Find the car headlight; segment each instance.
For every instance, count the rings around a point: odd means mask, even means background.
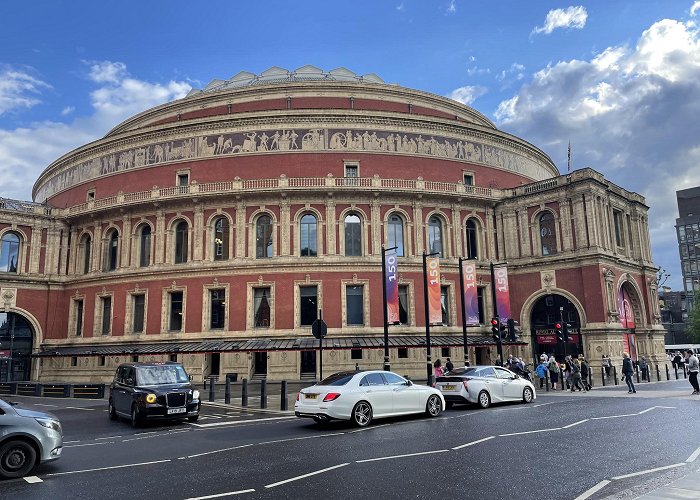
[[[50,418],[36,417],[35,416],[35,420],[41,425],[47,428],[52,429],[60,433],[62,432],[61,426],[59,421]]]
[[[194,390],[192,393],[193,400],[198,400],[200,396],[200,394],[199,390]]]
[[[151,404],[156,402],[156,395],[152,393],[148,393],[146,397],[146,402]]]

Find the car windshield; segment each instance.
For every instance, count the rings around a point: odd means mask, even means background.
[[[345,385],[354,377],[356,373],[341,372],[332,375],[321,381],[318,385],[327,386],[340,386]]]
[[[138,385],[157,385],[166,384],[185,383],[189,382],[189,378],[183,367],[179,365],[160,365],[156,366],[139,367],[137,370],[137,379]]]

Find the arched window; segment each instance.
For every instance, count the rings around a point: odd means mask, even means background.
[[[557,253],[557,243],[556,236],[555,219],[553,213],[546,211],[539,218],[539,229],[541,244],[542,256],[551,255]]]
[[[119,232],[114,228],[107,236],[106,242],[105,263],[105,271],[111,271],[116,270],[118,266],[119,246]]]
[[[2,238],[0,245],[0,272],[5,272],[18,273],[18,264],[20,249],[20,237],[16,234],[8,231]]]
[[[394,214],[389,217],[388,226],[388,248],[396,247],[396,256],[404,256],[404,240],[403,221],[402,217],[396,214]]]
[[[442,226],[441,222],[439,218],[435,216],[430,217],[428,224],[429,253],[437,253],[437,256],[441,258],[445,256],[443,254],[442,231]]]
[[[146,267],[150,265],[151,255],[151,227],[148,225],[144,225],[140,232],[139,243],[139,267]]]
[[[272,221],[270,216],[266,215],[262,215],[257,219],[256,228],[256,258],[268,258],[272,257],[273,248],[272,241]]]
[[[300,221],[300,256],[313,257],[317,256],[317,220],[315,216],[311,214],[305,214]]]
[[[88,274],[91,270],[92,247],[91,236],[89,235],[85,235],[82,240],[81,246],[82,262],[82,266],[83,274]]]
[[[213,253],[215,261],[228,260],[229,258],[229,239],[230,235],[229,222],[226,217],[220,217],[215,220],[214,227],[214,240]]]
[[[175,249],[174,262],[177,264],[182,263],[186,263],[188,259],[188,225],[186,221],[179,221],[175,228]]]
[[[362,256],[361,239],[361,220],[356,214],[350,214],[345,217],[344,224],[345,250],[345,256]]]
[[[465,227],[465,248],[466,258],[471,259],[478,259],[477,228],[477,224],[475,220],[471,218],[467,220]]]

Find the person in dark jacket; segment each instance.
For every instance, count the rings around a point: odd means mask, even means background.
[[[622,372],[628,387],[628,394],[637,393],[633,383],[633,375],[634,371],[631,359],[629,353],[625,352],[623,354],[623,363]]]
[[[582,382],[583,387],[587,391],[591,389],[591,385],[589,383],[589,367],[587,362],[584,357],[580,357],[580,366]]]
[[[446,362],[445,368],[447,372],[451,372],[454,368],[454,366],[452,362],[451,361],[450,357],[447,357]]]

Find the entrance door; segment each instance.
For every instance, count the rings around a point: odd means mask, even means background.
[[[212,353],[206,355],[208,363],[208,373],[205,375],[216,376],[220,376],[220,353]]]
[[[267,352],[254,352],[254,374],[259,375],[267,375]]]
[[[32,350],[33,336],[33,331],[28,321],[18,314],[0,312],[0,381],[25,381],[30,380],[31,372],[31,360],[30,355]]]
[[[316,351],[301,351],[301,365],[300,370],[301,374],[313,374],[315,377],[316,371]]]

